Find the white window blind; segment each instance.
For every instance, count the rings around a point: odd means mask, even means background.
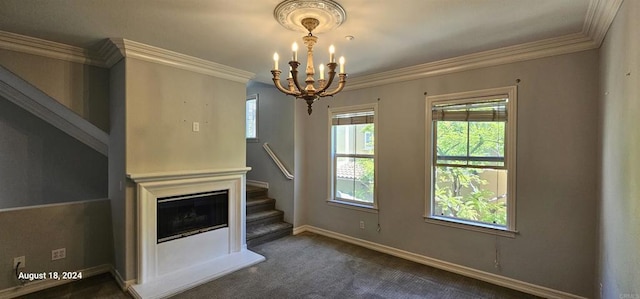
[[[468,104],[460,104],[436,105],[432,107],[432,120],[437,121],[507,121],[508,116],[506,107],[508,100],[507,98],[499,99],[493,99],[486,102],[476,102]]]
[[[366,124],[370,124],[374,123],[374,111],[372,110],[370,111],[364,111],[352,113],[338,114],[334,115],[332,119],[332,125],[343,125]]]

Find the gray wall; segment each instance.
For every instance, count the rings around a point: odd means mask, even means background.
[[[128,173],[140,173],[170,171],[233,168],[246,166],[245,116],[245,84],[134,59],[126,59],[126,168]],[[192,122],[200,122],[200,132],[192,132]]]
[[[294,229],[308,223],[307,215],[308,215],[308,186],[310,185],[308,173],[310,172],[307,161],[309,157],[307,154],[307,148],[306,137],[308,133],[309,118],[307,115],[307,105],[304,100],[295,101],[294,130],[294,173],[295,177],[294,182],[294,219],[293,221]]]
[[[125,60],[123,59],[110,69],[110,126],[111,130],[109,138],[109,172],[108,183],[109,197],[111,202],[114,248],[114,267],[120,276],[124,279],[126,275],[125,270],[127,262],[127,258],[132,259],[133,255],[127,255],[127,247],[130,253],[135,247],[135,236],[136,232],[134,223],[127,223],[127,221],[133,221],[132,217],[127,217],[127,211],[132,210],[135,205],[133,198],[127,200],[125,193],[126,188],[125,147],[125,96],[126,92],[125,87]],[[128,262],[133,264],[133,259]],[[134,213],[136,211],[131,211],[130,214]],[[134,272],[129,275],[135,275]]]
[[[14,257],[25,256],[26,267],[20,270],[26,273],[76,271],[84,270],[88,268],[112,264],[113,246],[111,235],[111,225],[109,200],[97,200],[74,203],[57,204],[43,206],[12,209],[0,211],[0,270],[0,290],[20,286],[12,270]],[[66,248],[66,259],[51,261],[51,249]]]
[[[106,157],[7,100],[0,97],[0,269],[12,269],[13,257],[26,256],[25,272],[64,271],[76,271],[113,263],[113,246],[109,202],[107,198],[107,182],[108,162]],[[4,50],[0,50],[0,64],[38,88],[103,130],[108,130],[108,70],[60,60]],[[0,290],[18,286],[12,271],[0,271]],[[51,250],[66,247],[67,258],[51,262]]]
[[[269,196],[276,199],[276,208],[284,211],[284,220],[293,224],[294,212],[294,182],[285,177],[263,148],[263,143],[267,143],[289,171],[295,176],[294,169],[294,116],[295,98],[286,96],[277,90],[271,85],[252,81],[247,86],[247,95],[258,94],[258,142],[247,142],[247,163],[252,169],[247,175],[247,179],[261,181],[269,183]]]
[[[136,188],[134,182],[126,180],[126,174],[234,168],[246,167],[245,114],[245,84],[131,58],[126,58],[111,69],[111,111],[112,131],[111,140],[113,155],[110,159],[110,168],[109,188],[112,201],[116,269],[125,281],[137,279],[136,226]],[[192,122],[200,122],[200,132],[192,132]],[[124,190],[120,190],[120,182],[124,182]]]
[[[307,205],[306,222],[313,226],[487,272],[591,298],[594,293],[597,198],[598,166],[597,158],[598,138],[598,51],[592,50],[577,53],[521,62],[369,88],[343,92],[334,98],[314,104],[314,113],[295,124],[305,130],[304,144],[296,144],[296,155],[300,154],[304,169],[304,185],[299,190]],[[515,85],[516,79],[522,80],[518,87],[517,224],[518,234],[514,239],[426,223],[422,220],[425,203],[425,93],[435,95]],[[376,214],[328,205],[328,138],[327,105],[334,107],[376,102],[379,97],[378,147],[378,196],[380,213]],[[499,253],[500,269],[493,268],[496,249]],[[366,230],[359,229],[359,220],[365,221]],[[382,231],[375,232],[378,220]]]
[[[638,129],[640,125],[640,60],[640,1],[631,0],[623,2],[601,48],[601,119],[601,173],[599,267],[598,284],[601,289],[602,298],[640,298],[640,183],[640,141]]]
[[[109,73],[108,69],[34,55],[0,49],[0,64],[25,80],[104,131],[109,132],[109,93],[108,79]]]
[[[64,133],[46,122],[19,107],[6,99],[0,97],[0,191],[0,209],[101,198],[107,198],[107,158],[103,155]]]

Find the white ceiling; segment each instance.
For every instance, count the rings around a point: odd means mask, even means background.
[[[270,82],[270,70],[273,66],[272,57],[275,50],[280,53],[282,68],[293,41],[300,43],[304,33],[289,31],[276,22],[273,16],[273,9],[281,0],[30,0],[0,0],[0,30],[87,48],[97,47],[105,38],[123,38],[212,61],[255,73],[258,81]],[[318,35],[319,41],[315,49],[316,64],[327,61],[329,44],[335,44],[337,56],[345,55],[347,71],[350,77],[366,75],[512,45],[581,32],[592,0],[337,0],[347,12],[346,22],[334,31]],[[356,38],[350,42],[345,39],[346,34]]]

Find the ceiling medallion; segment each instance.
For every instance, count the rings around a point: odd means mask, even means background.
[[[344,57],[339,58],[339,73],[335,72],[338,65],[335,58],[335,49],[332,44],[329,48],[329,61],[326,65],[328,72],[328,79],[325,80],[325,64],[319,64],[319,71],[318,87],[315,86],[315,71],[313,59],[313,47],[319,38],[313,35],[312,31],[322,28],[326,30],[336,28],[345,20],[346,16],[344,9],[334,1],[326,0],[288,0],[279,4],[274,11],[274,15],[279,22],[288,29],[295,30],[299,27],[304,28],[308,35],[302,37],[307,50],[307,63],[305,71],[306,76],[304,81],[300,82],[298,78],[298,68],[301,64],[298,60],[298,44],[294,42],[292,46],[292,59],[288,62],[289,72],[287,80],[288,85],[284,88],[280,81],[279,56],[276,52],[273,57],[274,61],[274,67],[271,71],[275,88],[284,93],[306,101],[309,116],[312,112],[312,104],[320,98],[334,95],[342,91],[346,83],[345,62]],[[328,89],[338,74],[338,86],[330,92]],[[296,23],[295,27],[292,22]]]
[[[304,18],[312,18],[319,21],[319,25],[314,29],[314,33],[323,33],[334,29],[341,25],[346,19],[346,13],[343,7],[336,2],[331,0],[286,0],[277,5],[274,11],[274,17],[281,25],[290,30],[304,32],[309,31],[301,23]]]

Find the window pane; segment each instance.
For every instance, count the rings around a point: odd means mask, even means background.
[[[246,138],[256,138],[257,136],[257,99],[246,100]]]
[[[337,157],[336,160],[336,164],[335,168],[336,174],[336,180],[335,197],[345,199],[355,199],[354,185],[355,181],[355,158],[347,157]]]
[[[355,126],[351,125],[340,125],[338,126],[333,126],[334,130],[335,141],[336,147],[336,154],[355,154],[354,141],[353,137],[355,130]]]
[[[368,203],[373,203],[374,193],[374,162],[373,158],[364,158],[338,157],[336,160],[336,180],[335,197],[337,198]]]
[[[437,156],[437,162],[439,163],[467,165],[466,160],[455,160],[447,157],[467,157],[467,131],[468,129],[467,122],[453,121],[437,121],[435,124],[437,132],[436,146]]]
[[[434,215],[503,226],[506,225],[507,203],[507,171],[502,169],[483,169],[467,167],[453,167],[437,166],[434,179]]]
[[[505,122],[469,122],[469,157],[487,158],[482,161],[475,160],[469,162],[470,165],[479,165],[504,166],[504,150],[505,146],[504,142],[505,138]]]
[[[356,154],[374,154],[374,124],[361,124],[359,125],[354,125],[354,146],[356,150]]]
[[[347,154],[351,155],[356,154],[374,154],[374,124],[360,124],[358,125],[339,125],[333,126],[336,146],[336,154]]]
[[[373,203],[374,187],[374,162],[373,158],[356,158],[355,161],[355,182],[354,186],[355,188],[354,192],[355,194],[356,200],[361,201],[368,203]]]
[[[475,165],[504,167],[505,129],[505,122],[478,122],[456,121],[436,121],[435,124],[437,131],[437,164],[464,165]]]

